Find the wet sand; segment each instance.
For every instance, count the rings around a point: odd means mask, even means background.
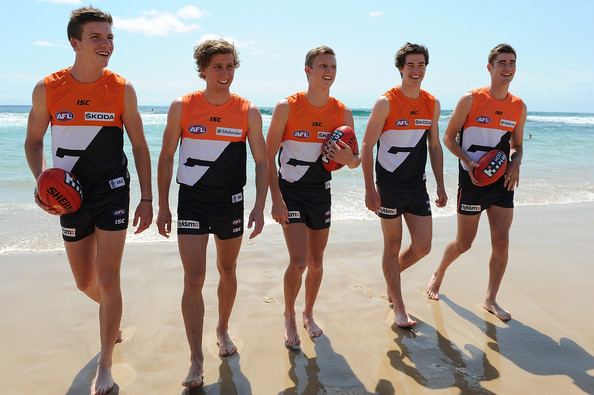
[[[283,346],[283,305],[282,278],[288,259],[280,227],[273,225],[266,226],[263,234],[253,241],[244,240],[238,268],[238,295],[231,321],[231,334],[239,348],[238,355],[220,360],[215,339],[217,274],[214,261],[214,241],[209,244],[209,261],[204,293],[206,308],[204,344],[205,358],[205,388],[190,393],[225,394],[450,394],[470,393],[501,394],[569,394],[594,393],[594,325],[593,278],[594,204],[519,207],[515,212],[509,263],[498,300],[515,318],[506,324],[480,308],[487,282],[490,246],[486,216],[482,218],[479,233],[472,249],[458,260],[447,273],[440,302],[426,300],[423,294],[428,280],[439,261],[445,245],[455,233],[455,217],[434,219],[434,245],[431,254],[402,275],[403,289],[408,310],[419,323],[412,331],[393,328],[381,268],[382,239],[379,221],[346,221],[333,224],[325,260],[325,274],[315,311],[317,320],[326,334],[312,342],[301,326],[302,352],[288,352]],[[8,394],[87,394],[95,369],[99,344],[96,306],[76,289],[63,252],[47,253],[21,253],[0,255],[0,392]],[[181,314],[182,270],[175,242],[127,245],[122,270],[124,305],[123,329],[124,341],[115,348],[113,373],[122,394],[183,394],[181,384],[189,365],[189,353]],[[298,310],[303,307],[303,292],[298,299]]]

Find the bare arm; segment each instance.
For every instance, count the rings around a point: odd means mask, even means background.
[[[159,233],[165,237],[169,237],[172,219],[169,204],[169,193],[173,172],[174,155],[177,149],[182,130],[180,125],[181,119],[182,103],[180,99],[176,99],[171,103],[168,113],[166,126],[164,131],[161,150],[158,162],[157,178],[158,186],[158,205],[159,207],[157,219],[157,225]]]
[[[145,137],[141,118],[138,111],[136,94],[134,88],[130,83],[126,83],[125,90],[125,105],[122,119],[128,136],[131,142],[135,165],[139,180],[141,193],[141,199],[135,211],[133,226],[138,226],[134,234],[140,233],[148,228],[151,224],[153,215],[152,202],[151,171],[150,155]]]
[[[389,113],[390,107],[388,99],[382,95],[375,103],[370,116],[362,143],[361,154],[361,160],[365,186],[365,202],[368,209],[376,213],[381,207],[380,198],[375,186],[374,173],[373,150],[379,139],[384,125]]]
[[[511,138],[511,162],[510,162],[505,175],[504,187],[511,191],[517,186],[519,186],[519,177],[520,169],[523,153],[523,140],[524,128],[527,116],[527,107],[524,105],[520,120],[513,132]]]
[[[471,110],[473,100],[470,92],[460,99],[449,121],[443,140],[444,144],[448,150],[466,164],[469,169],[471,169],[479,165],[471,159],[456,141],[456,136],[463,126]],[[475,185],[477,180],[473,176],[472,171],[468,171],[471,180]]]
[[[286,224],[288,220],[288,211],[283,199],[278,183],[278,176],[276,162],[276,156],[280,148],[289,113],[289,106],[287,100],[283,100],[277,104],[274,110],[270,126],[267,134],[266,143],[268,166],[268,182],[270,189],[272,201],[272,216],[275,221],[282,225]]]
[[[264,225],[264,221],[263,212],[268,188],[267,171],[268,164],[267,163],[266,144],[262,132],[262,118],[258,108],[252,105],[249,110],[248,119],[248,132],[247,137],[252,155],[255,163],[256,200],[253,208],[249,216],[248,229],[255,223],[255,227],[249,237],[251,239],[261,233]]]
[[[29,166],[35,180],[39,177],[45,166],[43,154],[43,140],[50,122],[50,115],[47,106],[44,82],[40,80],[34,88],[32,96],[32,107],[29,114],[25,141],[24,145],[25,155]],[[46,205],[39,200],[36,187],[34,197],[36,204],[45,211],[51,214],[57,215],[60,213]]]
[[[437,198],[435,202],[438,207],[444,207],[447,203],[448,198],[444,188],[443,165],[443,153],[439,137],[439,125],[438,125],[440,114],[440,103],[436,99],[435,104],[434,115],[431,128],[429,129],[428,140],[428,149],[432,168],[436,182]]]

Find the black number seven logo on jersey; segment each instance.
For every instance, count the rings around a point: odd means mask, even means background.
[[[288,166],[289,165],[296,166],[311,166],[315,165],[316,162],[311,162],[300,160],[293,158],[292,158],[287,161]]]
[[[75,150],[62,148],[58,148],[56,152],[56,156],[60,158],[64,158],[65,156],[78,157],[82,156],[84,154],[85,150]]]
[[[190,167],[199,166],[203,166],[208,167],[212,166],[215,162],[216,161],[209,161],[200,159],[192,158],[189,157],[184,164],[184,166]]]

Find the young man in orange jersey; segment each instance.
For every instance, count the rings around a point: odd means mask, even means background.
[[[457,229],[456,239],[447,245],[440,265],[430,280],[426,293],[429,299],[438,300],[440,287],[447,269],[460,255],[469,250],[476,235],[481,213],[486,210],[490,227],[492,250],[489,265],[489,279],[487,293],[482,307],[504,321],[511,320],[511,314],[497,303],[496,298],[508,262],[509,232],[512,223],[514,189],[519,183],[519,173],[522,157],[522,147],[524,127],[527,115],[526,107],[523,101],[509,92],[509,86],[515,74],[516,68],[516,51],[508,44],[498,44],[489,54],[487,67],[491,80],[490,86],[471,91],[462,97],[451,116],[444,138],[444,144],[459,160],[459,179]],[[510,160],[505,175],[495,183],[484,187],[478,186],[472,172],[481,156],[492,149],[502,149]]]
[[[191,354],[191,367],[182,385],[189,387],[203,386],[204,357],[202,347],[204,304],[202,293],[206,269],[206,251],[210,232],[214,234],[217,252],[217,266],[220,276],[218,291],[219,317],[216,334],[220,357],[236,354],[237,348],[229,336],[228,325],[237,290],[236,267],[243,234],[243,188],[246,182],[246,138],[249,144],[255,164],[256,196],[254,207],[250,213],[248,227],[255,225],[249,239],[256,237],[262,230],[264,224],[263,213],[267,191],[267,167],[265,142],[262,133],[262,119],[258,108],[245,99],[230,92],[235,70],[239,65],[239,58],[234,46],[225,40],[206,40],[195,48],[194,56],[200,76],[206,83],[206,89],[193,92],[173,101],[169,110],[158,167],[159,209],[157,223],[160,235],[168,237],[171,230],[172,218],[169,206],[169,192],[173,169],[173,160],[178,144],[180,148],[177,181],[180,185],[177,212],[178,216],[177,227],[179,252],[184,269],[184,289],[182,301],[182,311]]]
[[[384,240],[382,267],[395,316],[394,321],[397,326],[406,328],[417,324],[406,312],[401,290],[400,273],[428,254],[431,248],[432,232],[431,208],[426,186],[425,168],[428,150],[437,187],[436,206],[443,207],[448,203],[443,180],[443,154],[439,139],[438,124],[440,113],[439,101],[420,87],[430,58],[427,49],[422,45],[407,43],[396,53],[395,64],[402,78],[401,85],[391,89],[377,100],[372,110],[363,141],[361,154],[366,193],[366,207],[380,216]],[[404,217],[411,236],[411,244],[401,252],[402,232],[402,217]],[[374,185],[373,148],[379,142],[376,164],[377,179]]]
[[[297,93],[279,102],[275,107],[267,137],[267,149],[269,169],[269,182],[272,200],[272,218],[282,226],[290,260],[284,276],[285,322],[285,347],[294,350],[299,349],[300,344],[295,315],[295,302],[301,286],[303,273],[307,269],[305,284],[305,307],[303,313],[303,323],[311,339],[320,336],[322,331],[313,318],[313,308],[322,279],[323,269],[323,255],[328,239],[330,223],[330,186],[331,174],[323,168],[321,156],[323,149],[330,159],[354,169],[359,165],[359,157],[343,142],[324,144],[329,133],[339,126],[346,125],[353,127],[352,112],[329,93],[336,76],[336,61],[334,52],[330,47],[322,46],[308,51],[305,61],[305,71],[308,82],[308,91]],[[275,160],[280,148],[278,174]]]
[[[129,177],[126,157],[123,151],[123,130],[124,126],[131,143],[140,184],[141,198],[134,215],[134,226],[139,225],[135,233],[143,232],[152,222],[152,203],[150,157],[137,104],[136,93],[129,82],[106,68],[114,48],[111,16],[97,8],[85,7],[73,11],[67,29],[70,43],[75,52],[74,64],[47,77],[36,85],[33,94],[25,144],[25,150],[29,166],[36,179],[44,169],[43,140],[47,127],[51,122],[53,165],[72,172],[81,181],[84,199],[80,211],[60,217],[67,256],[78,287],[82,291],[99,305],[101,351],[91,393],[101,395],[109,393],[115,385],[111,375],[112,354],[115,343],[120,340],[118,333],[122,312],[122,304],[119,273],[128,223],[129,195]],[[35,201],[45,212],[58,214],[39,200],[36,190]],[[88,114],[101,114],[100,120]]]

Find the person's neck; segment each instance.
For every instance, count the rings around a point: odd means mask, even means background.
[[[507,97],[509,90],[509,84],[491,84],[490,88],[489,89],[490,95],[494,98],[498,100],[503,100]]]
[[[310,104],[316,107],[322,107],[327,104],[330,96],[329,89],[322,89],[324,90],[312,88],[310,84],[305,95]]]
[[[420,93],[420,85],[414,84],[415,85],[411,84],[401,83],[400,88],[403,93],[407,98],[414,99],[418,98],[418,97]]]
[[[208,103],[215,106],[219,106],[225,104],[231,97],[231,92],[227,89],[222,90],[218,89],[210,89],[207,87],[203,92],[205,98]]]
[[[94,68],[87,67],[75,61],[73,65],[70,69],[70,73],[75,80],[82,83],[92,83],[98,80],[103,76],[104,72],[104,68]]]

